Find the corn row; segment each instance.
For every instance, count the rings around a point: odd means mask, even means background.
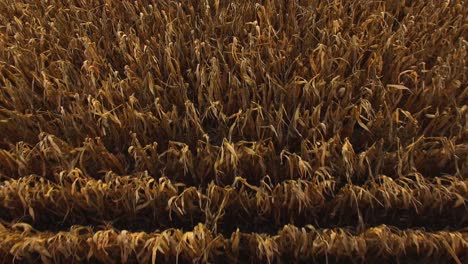
[[[468,182],[454,177],[435,178],[432,182],[419,175],[415,175],[395,180],[384,176],[368,181],[364,186],[348,185],[338,189],[333,181],[324,181],[319,184],[306,180],[288,181],[275,185],[267,184],[267,177],[260,186],[253,186],[243,178],[238,177],[232,186],[224,187],[212,184],[205,188],[191,187],[181,183],[172,183],[168,178],[161,178],[157,181],[148,176],[124,176],[108,175],[105,180],[97,180],[84,176],[76,170],[68,174],[63,173],[62,185],[52,183],[38,177],[30,177],[4,182],[0,187],[0,206],[4,216],[12,220],[27,217],[40,226],[49,222],[76,223],[116,221],[123,226],[134,224],[138,221],[150,228],[170,227],[176,225],[192,225],[198,222],[203,222],[215,230],[219,228],[225,230],[233,225],[253,228],[268,224],[275,228],[287,223],[331,225],[388,223],[402,225],[406,227],[423,223],[429,227],[433,223],[449,223],[455,226],[467,222],[466,216],[468,212]]]
[[[125,152],[115,153],[106,148],[100,138],[86,140],[81,147],[74,148],[56,136],[42,133],[40,142],[34,146],[23,143],[18,143],[8,151],[0,149],[0,164],[4,178],[17,178],[23,175],[35,174],[55,180],[51,175],[56,175],[65,168],[77,168],[96,178],[102,177],[110,170],[119,174],[148,172],[152,176],[164,175],[174,181],[185,182],[194,185],[205,185],[212,181],[220,185],[230,185],[236,176],[242,176],[257,185],[266,174],[274,184],[284,180],[299,179],[318,181],[333,179],[340,183],[358,183],[381,174],[397,177],[416,171],[422,171],[425,176],[430,177],[437,176],[440,171],[465,178],[462,174],[468,160],[468,149],[465,144],[454,145],[448,140],[421,139],[395,152],[384,151],[382,144],[377,144],[358,154],[348,139],[342,140],[337,136],[326,142],[319,143],[306,140],[301,142],[300,150],[295,153],[275,148],[271,140],[252,142],[243,141],[237,142],[224,141],[219,147],[208,142],[199,141],[195,149],[182,142],[171,142],[166,150],[161,151],[156,142],[143,146],[134,133],[131,145]]]
[[[359,233],[352,232],[352,230],[339,228],[333,229],[316,229],[312,226],[298,228],[293,225],[284,226],[276,235],[268,235],[257,233],[243,233],[238,230],[229,237],[213,234],[205,225],[199,224],[191,231],[185,231],[178,229],[168,229],[164,231],[151,233],[119,231],[110,227],[104,230],[94,231],[89,227],[75,226],[66,231],[55,233],[37,231],[25,223],[17,223],[10,227],[0,226],[0,253],[3,259],[12,258],[29,261],[38,260],[47,263],[67,261],[98,261],[104,263],[130,262],[151,263],[169,262],[176,260],[184,262],[215,262],[223,259],[232,260],[279,262],[292,261],[312,261],[327,258],[331,260],[348,260],[361,261],[365,258],[377,260],[393,259],[402,260],[416,258],[421,260],[444,261],[460,263],[461,259],[466,258],[468,247],[468,235],[465,231],[457,232],[428,232],[421,230],[396,230],[384,225],[373,227]]]

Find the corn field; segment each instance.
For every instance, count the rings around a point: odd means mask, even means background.
[[[252,1],[198,0],[186,1],[164,0],[121,1],[101,0],[0,0],[0,263],[458,263],[468,263],[468,4],[464,0],[428,1],[388,0],[272,0]]]

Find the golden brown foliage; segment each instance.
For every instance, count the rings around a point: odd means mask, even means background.
[[[391,262],[468,263],[468,93],[467,62],[468,6],[463,0],[441,1],[288,0],[240,1],[209,0],[173,1],[47,0],[19,1],[0,0],[0,224],[0,258],[6,262],[17,261],[54,263],[71,262],[239,262]]]
[[[388,260],[401,258],[411,261],[418,258],[419,263],[455,257],[455,261],[460,262],[457,256],[465,256],[468,245],[466,233],[445,231],[429,232],[418,230],[399,230],[382,225],[374,227],[360,233],[344,228],[318,230],[310,226],[299,228],[292,225],[286,225],[275,235],[235,232],[228,238],[214,234],[202,224],[196,225],[193,230],[185,232],[179,229],[168,229],[164,231],[151,233],[109,229],[93,232],[90,227],[72,226],[69,231],[54,232],[39,232],[26,224],[15,224],[7,228],[0,224],[0,249],[9,248],[12,255],[31,261],[39,256],[41,261],[47,263],[69,261],[98,261],[104,263],[114,263],[116,259],[126,262],[156,263],[161,261],[202,262],[216,262],[221,260],[240,261],[251,261],[278,262],[295,259],[296,261],[325,259],[338,260]]]

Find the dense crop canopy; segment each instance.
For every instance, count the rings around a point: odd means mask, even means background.
[[[468,263],[468,42],[468,5],[464,0],[440,1],[250,0],[136,1],[88,0],[13,1],[0,0],[0,262],[55,263],[158,263],[162,262],[303,263]]]

